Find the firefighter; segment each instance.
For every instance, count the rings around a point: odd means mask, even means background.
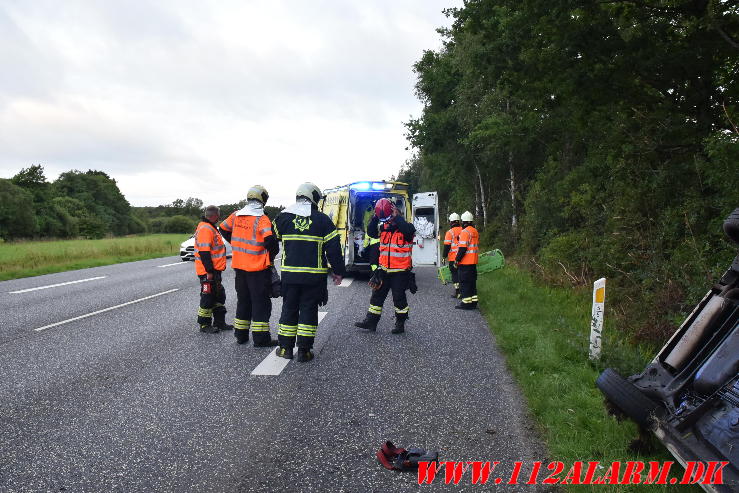
[[[476,286],[477,274],[477,267],[479,252],[479,234],[473,225],[474,217],[468,210],[461,215],[462,226],[462,230],[459,235],[458,248],[455,263],[458,269],[458,276],[460,284],[460,289],[461,303],[454,308],[471,310],[477,307],[478,299]]]
[[[372,271],[377,270],[379,259],[379,235],[376,230],[375,235],[370,235],[369,232],[370,225],[374,216],[374,202],[371,202],[368,206],[367,210],[365,211],[363,223],[365,233],[364,242],[364,247],[368,257],[368,262]],[[379,224],[375,222],[375,230]]]
[[[206,207],[201,221],[198,225],[195,234],[195,249],[194,253],[196,273],[200,281],[200,302],[197,320],[201,332],[208,333],[214,333],[234,327],[225,323],[226,310],[225,306],[226,294],[222,284],[222,273],[226,267],[226,248],[222,237],[216,229],[216,224],[220,215],[219,207],[211,205]]]
[[[450,229],[446,232],[444,241],[443,258],[447,259],[455,291],[453,298],[460,298],[460,288],[458,276],[458,270],[454,262],[455,261],[458,249],[458,241],[459,235],[462,229],[460,225],[460,216],[456,212],[449,215]]]
[[[375,234],[379,236],[379,267],[369,282],[373,290],[368,311],[363,321],[354,323],[357,327],[371,331],[375,331],[381,315],[384,301],[391,290],[395,311],[395,326],[391,333],[398,334],[405,332],[405,323],[408,318],[409,310],[406,294],[406,290],[410,288],[412,263],[412,250],[415,231],[415,227],[404,219],[400,213],[399,209],[388,200],[383,198],[377,201],[375,208],[375,214],[368,229],[369,234]]]
[[[296,342],[298,348],[297,361],[306,362],[315,358],[312,351],[318,323],[318,306],[326,305],[328,297],[327,283],[328,261],[331,266],[331,275],[335,284],[340,284],[345,273],[345,267],[339,239],[339,234],[330,218],[318,210],[317,205],[322,196],[320,189],[312,183],[303,183],[296,191],[296,203],[282,211],[274,221],[274,230],[278,239],[282,241],[282,311],[279,323],[277,356],[292,360]]]
[[[249,330],[252,331],[254,347],[272,347],[278,344],[271,337],[269,323],[272,308],[271,295],[271,267],[279,250],[279,245],[273,233],[270,220],[264,213],[264,208],[269,196],[267,190],[258,184],[248,189],[246,206],[233,213],[221,223],[220,230],[226,240],[230,242],[232,247],[232,266],[235,272],[235,287],[237,295],[237,309],[234,321],[236,342],[243,345],[249,341]]]

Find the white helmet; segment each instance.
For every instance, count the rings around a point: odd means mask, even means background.
[[[309,182],[305,182],[299,186],[296,192],[296,197],[304,197],[309,199],[313,204],[318,205],[318,202],[321,200],[322,196],[321,190],[314,184]]]
[[[464,222],[472,222],[474,221],[474,217],[471,212],[467,211],[466,211],[462,214],[461,219]]]
[[[455,213],[451,213],[449,217],[449,221],[452,222],[456,221],[460,221],[460,217],[459,214]]]
[[[263,204],[263,206],[267,202],[269,195],[266,189],[260,185],[255,185],[248,190],[247,195],[247,200],[257,200]]]

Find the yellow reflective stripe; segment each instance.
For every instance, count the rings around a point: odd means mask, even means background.
[[[296,334],[297,330],[297,326],[293,326],[281,324],[279,324],[278,336],[279,335],[290,337],[294,337]]]
[[[374,314],[381,315],[382,311],[382,306],[380,306],[370,305],[368,310],[369,312]]]
[[[319,268],[305,267],[301,267],[285,266],[283,263],[282,270],[284,272],[307,273],[327,273],[329,268]]]
[[[309,337],[315,337],[315,335],[317,330],[317,326],[301,324],[299,324],[298,327],[297,331],[297,335],[298,335]]]
[[[335,230],[323,237],[324,242],[325,241],[328,241],[338,235],[338,230]]]
[[[399,272],[403,272],[407,270],[408,269],[389,269],[383,266],[380,266],[379,268],[389,273]]]
[[[198,311],[198,316],[205,317],[211,317],[212,315],[213,310],[211,309],[199,308]]]
[[[283,235],[282,237],[283,241],[286,240],[312,241],[313,242],[324,242],[324,238],[322,237],[306,235]]]
[[[398,313],[408,313],[409,311],[409,306],[404,307],[406,308],[398,309],[399,308],[395,307],[395,312]]]
[[[248,330],[250,327],[251,322],[250,320],[246,320],[235,318],[234,321],[234,325],[235,329],[244,330]]]

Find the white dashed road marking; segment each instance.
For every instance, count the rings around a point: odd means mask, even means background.
[[[14,291],[9,292],[9,294],[17,294],[46,289],[62,286],[97,280],[104,278],[108,276],[100,276],[96,277],[66,282],[49,285],[26,289]]]
[[[167,294],[177,291],[179,290],[177,288],[159,293],[138,299],[121,304],[110,307],[73,318],[38,328],[34,329],[36,331],[42,331],[54,327],[89,317],[133,304]]]
[[[275,376],[281,373],[290,361],[290,360],[280,357],[275,354],[275,349],[273,349],[255,369],[251,373],[251,375],[266,375]],[[327,312],[318,312],[318,323],[320,326],[320,323],[327,314]]]
[[[188,263],[189,262],[181,261],[179,262],[161,265],[160,265],[156,267],[162,268],[179,265],[184,265]]]
[[[340,284],[339,283],[339,287],[347,287],[351,285],[353,281],[353,278],[344,278]]]

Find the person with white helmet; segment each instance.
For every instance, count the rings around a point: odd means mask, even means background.
[[[454,263],[457,266],[460,285],[460,289],[461,303],[454,308],[468,310],[477,308],[478,299],[476,286],[477,274],[477,266],[479,255],[479,233],[473,225],[474,217],[468,210],[461,215],[462,226],[462,230],[459,235],[458,248],[457,254]]]
[[[451,213],[449,217],[450,225],[450,229],[446,232],[442,257],[448,261],[453,284],[456,292],[451,296],[455,298],[460,298],[460,288],[458,276],[458,270],[454,264],[458,249],[458,239],[462,229],[460,222],[460,216],[456,213]]]
[[[279,323],[277,356],[292,360],[294,347],[298,347],[297,362],[307,362],[314,358],[312,351],[318,323],[318,307],[326,304],[328,299],[327,278],[330,263],[331,275],[335,284],[340,284],[346,271],[338,233],[334,224],[328,216],[318,210],[318,202],[323,198],[320,189],[312,183],[304,183],[296,190],[296,203],[282,211],[274,221],[274,230],[283,247],[282,264],[282,311]]]
[[[236,342],[243,345],[249,341],[249,331],[252,330],[254,347],[274,347],[278,342],[271,337],[269,323],[272,308],[271,295],[271,272],[274,259],[279,251],[279,245],[273,233],[270,220],[264,212],[264,207],[269,197],[267,190],[259,184],[248,189],[246,206],[232,214],[220,224],[220,232],[232,245],[232,266],[235,272],[235,287],[237,295],[237,310],[234,323]]]

